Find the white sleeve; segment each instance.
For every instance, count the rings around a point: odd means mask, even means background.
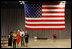
[[[21,37],[21,33],[20,31],[20,35]]]
[[[24,35],[25,37],[25,33],[24,31]]]

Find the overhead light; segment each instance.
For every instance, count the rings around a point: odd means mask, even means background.
[[[19,2],[21,2],[20,0]]]
[[[22,1],[23,4],[26,4],[24,3],[26,2]]]
[[[19,3],[22,4],[24,3]]]
[[[19,0],[20,4],[25,4],[25,2],[24,1],[20,1]]]

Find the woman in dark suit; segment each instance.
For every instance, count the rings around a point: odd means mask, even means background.
[[[14,32],[10,32],[8,40],[8,45],[11,49],[12,47],[12,33]]]
[[[25,39],[26,47],[28,47],[29,37],[27,30],[26,32],[25,30]]]

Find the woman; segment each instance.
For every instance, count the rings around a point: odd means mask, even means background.
[[[16,31],[14,31],[13,36],[13,48],[16,48],[16,40],[17,34],[16,36]]]
[[[12,33],[14,32],[10,32],[8,40],[8,47],[9,45],[11,49],[12,47]]]
[[[19,46],[20,40],[20,30],[18,30],[17,33],[17,38],[16,43],[17,41],[17,48]]]
[[[20,32],[20,33],[21,45],[22,47],[24,44],[24,38],[25,34],[22,28]]]
[[[25,31],[25,38],[26,48],[28,45],[29,36],[27,31]]]

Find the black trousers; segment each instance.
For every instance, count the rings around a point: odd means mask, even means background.
[[[56,36],[53,36],[54,39],[56,39]]]
[[[13,42],[13,48],[16,48],[16,39],[14,39]]]

